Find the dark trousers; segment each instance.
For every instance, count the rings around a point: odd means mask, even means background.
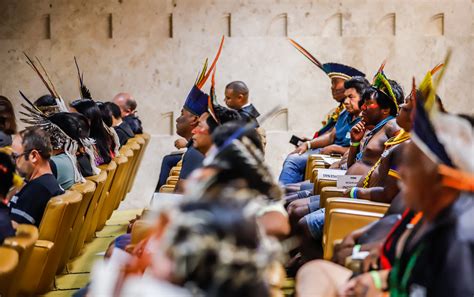
[[[173,167],[177,165],[177,163],[181,160],[182,156],[182,154],[173,154],[171,155],[166,155],[163,159],[161,167],[159,179],[155,192],[158,192],[161,187],[161,186],[165,184],[168,177],[169,177],[170,171]]]

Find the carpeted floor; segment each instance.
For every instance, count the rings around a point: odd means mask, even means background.
[[[61,275],[57,275],[55,281],[55,290],[54,290],[42,296],[46,297],[62,297],[71,296],[79,289],[85,286],[89,281],[89,275],[94,263],[96,259],[102,258],[105,251],[113,239],[118,236],[125,233],[130,219],[134,219],[137,214],[142,214],[143,209],[131,209],[127,210],[115,210],[110,219],[106,222],[106,226],[100,231],[96,233],[96,237],[90,243],[86,243],[78,257],[69,261],[65,273]]]

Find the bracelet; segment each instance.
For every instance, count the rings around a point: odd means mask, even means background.
[[[350,142],[350,146],[354,147],[358,147],[360,144],[360,142]]]
[[[357,187],[353,187],[350,192],[350,198],[352,198],[356,199],[357,197],[357,193],[358,189]]]
[[[354,255],[360,252],[361,248],[361,246],[362,245],[358,244],[354,246],[352,251],[352,255]]]
[[[382,290],[382,280],[379,273],[376,271],[370,271],[369,273],[372,278],[373,281],[375,286],[378,290]]]
[[[309,141],[306,142],[307,148],[309,151],[311,148],[311,142]]]

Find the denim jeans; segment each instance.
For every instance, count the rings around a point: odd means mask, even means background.
[[[325,208],[321,208],[317,210],[313,212],[312,212],[305,216],[306,223],[311,234],[314,239],[318,240],[322,239],[323,233],[324,224],[325,216]]]
[[[320,149],[312,149],[300,155],[298,154],[291,154],[285,159],[281,173],[280,172],[279,182],[284,185],[301,182],[303,181],[306,167],[307,160],[310,154],[319,153]]]

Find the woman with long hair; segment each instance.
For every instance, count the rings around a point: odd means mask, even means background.
[[[83,114],[88,120],[90,124],[90,138],[94,139],[96,143],[97,158],[96,161],[97,165],[109,163],[115,155],[115,152],[118,147],[113,136],[109,131],[102,119],[101,112],[98,106],[93,100],[87,99],[75,100],[70,104],[71,110]]]

